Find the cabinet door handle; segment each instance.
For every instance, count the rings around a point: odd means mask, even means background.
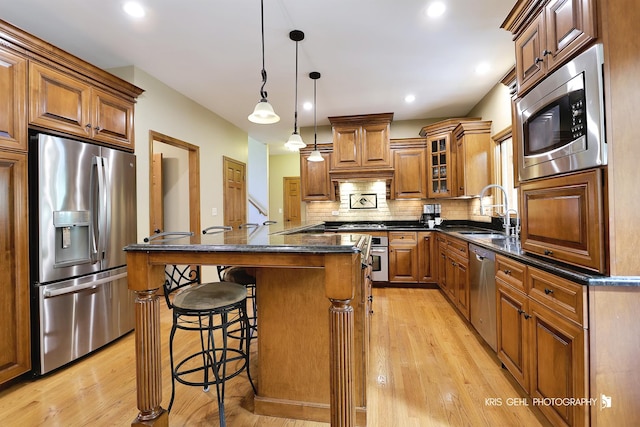
[[[524,318],[527,319],[531,318],[532,316],[526,313],[524,313]]]
[[[544,250],[544,254],[548,256],[552,256],[553,255],[553,251],[551,250]]]
[[[525,313],[524,310],[520,309],[517,310],[519,315]]]
[[[506,269],[502,271],[505,273],[503,274],[510,275],[512,274],[512,271],[508,269]]]
[[[551,289],[545,288],[544,290],[545,294],[547,294],[548,295],[553,293],[554,291]]]
[[[97,125],[94,129],[99,132],[101,130],[103,130],[98,126]]]
[[[547,56],[551,54],[552,52],[546,49],[544,49],[542,53],[543,56]]]
[[[536,65],[544,61],[542,60],[544,59],[537,57],[534,62],[535,64]]]
[[[85,128],[89,129],[93,126],[89,123],[85,125]]]

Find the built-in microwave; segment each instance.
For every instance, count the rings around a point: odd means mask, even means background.
[[[605,132],[603,84],[603,57],[601,44],[597,43],[548,76],[522,97],[516,100],[516,117],[518,148],[518,170],[521,181],[600,166],[607,163]]]

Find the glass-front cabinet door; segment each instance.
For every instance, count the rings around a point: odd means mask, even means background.
[[[451,175],[452,171],[451,167],[450,145],[450,133],[440,135],[435,135],[428,139],[429,157],[430,161],[429,163],[430,169],[428,175],[430,183],[428,187],[429,191],[429,198],[446,197],[451,197]]]

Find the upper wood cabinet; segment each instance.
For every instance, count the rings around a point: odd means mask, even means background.
[[[428,198],[458,197],[462,196],[477,195],[483,187],[489,183],[493,166],[490,133],[491,121],[481,121],[477,118],[453,118],[424,126],[420,132],[421,136],[426,137],[427,143],[427,188]]]
[[[331,157],[331,170],[342,171],[391,170],[390,137],[390,124],[393,117],[392,113],[352,116],[328,117],[332,125],[333,139],[333,153]]]
[[[26,129],[27,131],[26,114],[27,78],[27,63],[26,59],[0,47],[0,147],[23,151],[27,151]]]
[[[518,91],[520,95],[524,93],[549,72],[561,65],[584,46],[596,37],[596,11],[595,0],[550,0],[546,1],[536,0],[521,0],[514,7],[502,26],[513,33],[515,37],[516,61],[516,72]]]
[[[133,123],[134,103],[100,89],[76,77],[37,63],[32,62],[29,67],[30,81],[30,97],[29,120],[31,124],[38,125],[72,134],[97,140],[106,144],[113,145],[133,151]]]
[[[494,158],[493,143],[490,136],[492,121],[466,121],[460,123],[453,131],[456,147],[456,187],[454,193],[458,197],[479,195],[484,187],[492,182]]]
[[[393,140],[391,142],[394,172],[393,191],[393,198],[398,199],[425,199],[427,196],[426,159],[425,140],[414,138],[413,139]]]
[[[318,144],[318,150],[320,151],[324,161],[320,162],[309,162],[308,158],[311,152],[311,148],[302,149],[300,153],[301,195],[302,201],[328,201],[335,200],[335,190],[329,175],[330,162],[331,158],[331,148],[329,144]]]
[[[521,183],[520,202],[522,217],[521,242],[523,250],[549,258],[603,273],[607,271],[604,247],[605,226],[603,211],[603,169],[593,169],[588,171]]]
[[[28,267],[28,219],[27,196],[27,154],[0,150],[0,258],[2,262],[0,273],[0,337],[0,385],[31,370],[30,335],[30,301]]]

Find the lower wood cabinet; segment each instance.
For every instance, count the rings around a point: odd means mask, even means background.
[[[433,237],[435,233],[427,232],[418,232],[418,256],[419,266],[418,270],[419,274],[419,283],[432,283],[437,281],[436,273],[437,269],[434,262],[435,246],[435,240]]]
[[[522,221],[521,237],[522,247],[525,251],[599,272],[604,274],[607,269],[605,261],[605,227],[603,211],[603,178],[604,170],[598,168],[583,172],[520,183]]]
[[[588,379],[587,321],[582,317],[586,310],[586,289],[572,282],[533,267],[529,267],[497,255],[496,259],[497,305],[497,330],[498,357],[516,380],[533,399],[548,399],[549,404],[536,405],[554,426],[588,426],[589,405],[568,405],[564,399],[589,398]],[[524,281],[513,277],[510,265],[525,273]],[[536,293],[535,288],[547,289],[542,294]]]
[[[419,271],[418,264],[418,244],[416,232],[389,232],[388,236],[389,240],[389,282],[402,282],[417,283]]]
[[[27,196],[27,154],[0,151],[0,258],[2,265],[0,273],[0,338],[0,385],[31,370],[30,337],[30,313],[28,267],[28,219]]]
[[[469,321],[470,315],[469,301],[470,299],[468,246],[466,242],[449,236],[438,236],[437,241],[437,265],[438,270],[437,274],[439,286],[464,317]]]

